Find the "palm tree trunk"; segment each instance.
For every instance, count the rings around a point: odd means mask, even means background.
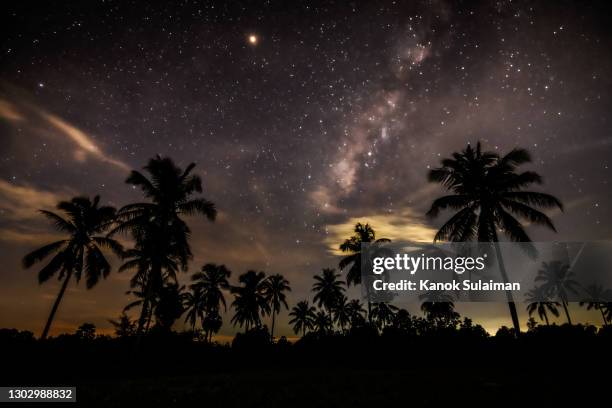
[[[41,340],[45,340],[47,338],[52,322],[57,311],[64,294],[67,287],[72,274],[72,270],[68,271],[57,297],[53,305],[49,316],[41,336]]]
[[[544,312],[544,316],[545,320],[547,326],[549,326],[549,320],[547,316],[547,314],[548,313]]]
[[[567,302],[566,301],[562,301],[563,306],[566,316],[567,320],[570,326],[571,324],[572,326],[572,321],[571,321],[567,306]]]
[[[520,334],[520,325],[517,311],[516,307],[511,291],[506,291],[506,295],[514,329],[517,336]],[[502,256],[496,233],[494,231],[494,247],[495,245],[496,256],[504,284],[509,282]]]
[[[150,300],[149,302],[150,290],[150,283],[149,285],[150,278],[148,278],[144,290],[144,296],[143,303],[136,333],[141,336],[145,327],[145,323],[147,322],[147,318],[149,314],[149,308]]]
[[[274,340],[274,336],[275,318],[275,311],[273,308],[272,312],[272,316],[271,331],[270,338],[271,336],[271,342],[275,341]]]

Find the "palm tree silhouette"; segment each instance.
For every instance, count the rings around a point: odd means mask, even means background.
[[[122,312],[117,320],[108,319],[115,329],[115,335],[118,337],[128,337],[134,334],[136,327],[136,323],[132,321],[128,315]]]
[[[202,182],[199,176],[191,174],[196,164],[190,163],[184,171],[170,159],[159,156],[151,159],[144,168],[149,177],[137,171],[132,171],[126,180],[127,183],[139,188],[150,201],[126,205],[118,213],[119,225],[112,233],[127,231],[131,233],[139,249],[150,254],[150,266],[143,271],[147,276],[143,280],[145,296],[137,330],[141,332],[149,312],[149,305],[155,290],[161,287],[155,283],[163,281],[164,259],[172,258],[182,270],[186,271],[188,261],[192,256],[188,240],[191,231],[181,216],[200,215],[211,221],[216,218],[216,210],[213,203],[201,197],[194,198],[195,194],[202,192]]]
[[[348,255],[342,258],[339,263],[339,268],[342,270],[350,266],[347,272],[346,278],[347,286],[361,284],[362,256],[362,244],[379,244],[391,241],[386,238],[376,239],[376,234],[373,228],[368,224],[356,223],[354,230],[354,234],[340,245],[339,249]],[[370,319],[371,311],[371,303],[368,298],[368,319]]]
[[[329,314],[322,310],[318,310],[314,317],[313,323],[315,331],[320,335],[325,334],[331,331],[332,327],[332,321]]]
[[[542,183],[542,177],[533,171],[516,172],[519,166],[531,162],[530,154],[525,149],[515,148],[502,157],[493,152],[483,152],[479,141],[475,149],[469,144],[465,150],[441,161],[441,167],[431,170],[428,175],[429,181],[438,183],[454,194],[435,199],[427,215],[435,218],[442,210],[451,209],[457,211],[437,232],[434,241],[447,240],[457,242],[476,240],[480,242],[493,242],[503,282],[507,283],[508,279],[498,241],[497,229],[501,229],[511,241],[530,243],[530,239],[516,216],[526,220],[532,224],[543,225],[555,231],[555,227],[549,217],[534,207],[563,209],[562,203],[554,196],[543,193],[523,190],[528,186]],[[506,295],[515,332],[520,333],[520,325],[512,293],[507,290]],[[535,251],[530,244],[525,244],[525,248],[531,253]]]
[[[598,310],[601,314],[603,321],[605,327],[608,324],[605,312],[607,306],[606,305],[607,301],[612,298],[612,291],[609,289],[604,289],[603,285],[597,284],[592,284],[587,287],[583,290],[588,297],[588,301],[584,301],[579,303],[580,306],[586,306],[586,310]]]
[[[195,328],[198,320],[203,321],[205,316],[205,311],[202,293],[202,291],[198,289],[192,288],[185,295],[184,299],[185,315],[186,313],[185,322],[189,322],[192,332],[195,336]]]
[[[276,274],[268,277],[263,283],[263,293],[268,305],[269,309],[271,312],[271,340],[273,341],[274,337],[275,319],[276,314],[280,312],[283,305],[287,310],[288,308],[285,292],[291,291],[288,280],[287,280],[280,274]]]
[[[431,319],[436,321],[441,324],[451,319],[455,316],[454,305],[454,299],[452,295],[448,293],[437,291],[428,291],[418,296],[423,302],[420,307],[427,319]]]
[[[105,279],[112,270],[101,248],[109,249],[119,256],[123,253],[122,246],[116,241],[103,234],[108,230],[114,220],[116,210],[109,206],[100,206],[100,196],[95,196],[93,200],[85,197],[76,197],[69,201],[62,201],[57,205],[57,209],[65,213],[66,217],[50,211],[40,210],[40,213],[52,221],[57,230],[67,234],[66,238],[46,245],[25,255],[22,261],[24,268],[28,268],[54,254],[49,263],[40,270],[38,274],[39,283],[44,283],[56,274],[63,282],[42,333],[41,339],[46,339],[57,310],[72,276],[79,282],[84,272],[86,281],[86,286],[88,290],[96,285],[101,277]]]
[[[352,299],[348,304],[348,311],[350,318],[350,323],[351,327],[354,327],[362,325],[365,323],[366,310],[363,307],[362,303],[357,299]]]
[[[192,275],[191,279],[193,283],[190,287],[194,290],[199,290],[202,294],[202,325],[205,332],[205,337],[209,343],[212,339],[212,334],[218,332],[222,325],[222,319],[219,312],[221,305],[226,312],[227,307],[223,291],[230,289],[229,279],[231,275],[231,271],[223,265],[209,263],[202,266],[201,271]]]
[[[344,282],[338,279],[341,275],[336,273],[335,269],[331,268],[323,268],[321,275],[314,275],[315,282],[313,285],[312,290],[315,294],[313,300],[319,307],[323,307],[327,311],[330,322],[332,321],[332,310],[345,291]]]
[[[137,306],[141,306],[141,316],[139,321],[142,323],[145,334],[148,330],[156,304],[156,301],[165,282],[177,282],[177,274],[180,260],[172,253],[161,255],[153,251],[155,247],[142,242],[136,242],[136,247],[124,251],[123,259],[126,261],[119,267],[118,272],[135,271],[130,281],[130,287],[133,289],[127,293],[135,296],[139,299],[131,303],[123,309],[125,311]],[[162,272],[159,274],[151,274],[152,263],[154,259],[162,265]],[[147,303],[147,308],[144,307],[146,297]],[[142,332],[137,329],[138,333]]]
[[[561,304],[563,307],[568,323],[572,324],[568,309],[568,293],[578,293],[579,285],[573,278],[573,273],[567,263],[563,263],[559,261],[542,262],[542,267],[536,276],[535,281],[542,283],[542,288],[548,296],[555,297],[561,300]]]
[[[260,327],[261,323],[261,315],[269,314],[269,306],[264,293],[264,287],[265,273],[250,270],[239,276],[239,281],[241,286],[232,287],[231,292],[236,296],[231,306],[235,309],[235,313],[231,320],[232,324],[244,327],[246,332],[252,327]]]
[[[293,330],[295,334],[299,334],[300,330],[302,332],[302,336],[306,335],[307,330],[312,330],[314,327],[314,322],[316,314],[316,310],[315,307],[309,305],[308,301],[300,301],[294,306],[289,314],[292,319],[288,322],[293,326]]]
[[[393,322],[395,315],[400,308],[386,302],[374,303],[372,310],[372,318],[376,323],[379,329],[383,329],[385,327],[389,325]]]
[[[335,304],[333,308],[333,322],[337,323],[344,334],[345,328],[351,324],[351,314],[352,312],[350,303],[345,295],[341,294]]]
[[[533,288],[526,293],[527,310],[530,317],[537,311],[540,320],[544,320],[547,326],[549,325],[549,321],[547,312],[549,312],[556,317],[560,316],[557,308],[561,304],[549,300],[548,295],[542,286],[537,287]]]

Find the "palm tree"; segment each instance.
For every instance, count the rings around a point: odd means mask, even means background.
[[[542,282],[542,287],[546,295],[560,299],[568,322],[571,326],[572,322],[568,310],[568,293],[578,293],[579,284],[573,279],[573,275],[568,264],[558,261],[542,262],[542,267],[539,271],[535,279],[536,282]]]
[[[202,182],[199,176],[191,174],[195,164],[191,162],[184,171],[170,159],[158,156],[151,159],[144,168],[149,177],[137,171],[132,171],[125,182],[141,189],[145,197],[151,201],[126,205],[118,213],[119,225],[112,233],[130,231],[139,249],[150,254],[150,266],[144,270],[147,278],[143,279],[145,296],[138,327],[139,334],[149,313],[149,305],[156,289],[160,291],[161,285],[153,286],[161,280],[164,268],[164,259],[172,258],[183,271],[187,271],[187,264],[192,255],[188,241],[190,229],[181,217],[199,214],[212,222],[216,216],[216,210],[213,203],[201,197],[193,197],[197,193],[202,193]]]
[[[557,308],[561,304],[549,300],[548,295],[542,286],[534,287],[526,293],[527,310],[530,317],[537,311],[540,320],[544,320],[547,326],[549,325],[548,312],[552,313],[556,317],[560,316]]]
[[[231,275],[231,271],[224,265],[220,265],[209,263],[202,266],[201,271],[193,274],[191,278],[192,282],[191,288],[202,291],[203,300],[205,307],[205,311],[212,311],[219,310],[220,306],[227,310],[226,302],[223,291],[230,289],[229,279]]]
[[[350,324],[352,328],[359,325],[363,325],[365,323],[365,319],[366,311],[363,307],[362,303],[357,299],[352,299],[348,304],[348,311],[350,318]]]
[[[333,321],[339,325],[343,333],[345,332],[345,327],[351,324],[351,315],[352,311],[351,306],[347,298],[344,294],[341,294],[333,308]]]
[[[79,282],[84,272],[86,281],[86,286],[88,290],[96,285],[101,277],[106,278],[110,272],[111,268],[101,248],[108,248],[120,257],[123,251],[120,244],[104,234],[109,228],[114,220],[116,210],[111,206],[100,206],[100,196],[95,196],[93,200],[85,197],[76,197],[69,201],[61,201],[56,208],[65,213],[66,217],[50,211],[40,210],[40,213],[52,221],[56,229],[66,234],[66,238],[46,245],[25,255],[22,261],[24,267],[28,268],[54,254],[49,263],[40,270],[38,276],[39,283],[44,283],[56,274],[63,282],[40,338],[45,339],[48,335],[53,320],[72,276]]]
[[[347,272],[346,280],[347,286],[361,284],[361,279],[362,267],[361,263],[362,255],[361,250],[363,244],[379,244],[391,241],[386,238],[376,239],[376,234],[373,228],[368,224],[356,223],[354,230],[354,235],[344,241],[339,247],[341,251],[349,254],[340,260],[339,267],[342,270],[350,266]],[[371,309],[371,303],[368,299],[368,319],[370,319]],[[368,285],[366,290],[370,290]]]
[[[332,321],[329,314],[323,310],[319,310],[314,317],[313,323],[315,331],[319,334],[326,334],[331,330],[332,326]]]
[[[420,307],[427,319],[436,320],[438,323],[443,324],[453,319],[456,315],[454,308],[453,296],[448,293],[437,291],[428,291],[418,296],[423,302]]]
[[[321,275],[314,275],[315,282],[313,285],[312,290],[315,294],[313,301],[320,307],[324,307],[328,313],[330,322],[332,319],[332,310],[345,291],[344,282],[338,279],[341,275],[336,273],[335,269],[331,268],[324,268]]]
[[[186,323],[189,322],[191,329],[192,333],[195,334],[195,328],[198,320],[202,321],[204,320],[205,312],[204,304],[203,300],[202,291],[198,289],[191,287],[191,290],[186,293],[184,299],[184,305],[186,314],[185,321]]]
[[[376,322],[377,326],[381,329],[392,323],[395,315],[399,309],[399,308],[386,302],[379,302],[375,303],[372,309],[372,319]]]
[[[276,274],[268,277],[263,283],[263,293],[271,313],[271,340],[273,341],[274,337],[275,319],[276,314],[280,312],[283,305],[287,310],[288,308],[285,292],[291,291],[288,280],[287,280],[280,274]]]
[[[115,335],[118,337],[128,337],[134,334],[136,328],[136,324],[132,321],[128,315],[123,312],[116,321],[109,318],[109,322],[114,326],[115,330]]]
[[[439,168],[433,169],[428,174],[429,181],[438,183],[453,193],[434,200],[427,215],[434,218],[443,210],[450,209],[457,211],[437,232],[434,241],[445,240],[459,242],[469,241],[476,239],[480,242],[494,242],[496,255],[503,281],[507,283],[508,279],[498,243],[497,229],[501,229],[511,241],[527,243],[532,242],[516,216],[533,224],[546,226],[555,232],[555,227],[548,216],[535,207],[563,209],[562,203],[554,196],[543,193],[523,190],[533,184],[542,184],[542,177],[533,171],[517,172],[518,167],[531,161],[530,155],[525,149],[515,148],[502,157],[493,152],[482,152],[480,141],[474,150],[469,144],[462,152],[454,153],[452,158],[443,159]],[[515,333],[520,333],[520,325],[512,293],[508,290],[506,293]],[[529,243],[524,245],[532,254],[534,250]]]
[[[612,291],[609,289],[604,289],[602,285],[596,284],[592,284],[584,289],[585,294],[588,296],[588,301],[579,303],[580,306],[586,306],[586,310],[599,310],[601,314],[603,320],[604,326],[608,325],[605,311],[607,307],[606,305],[608,301],[612,298]]]
[[[315,314],[316,310],[315,307],[309,305],[308,301],[300,301],[293,307],[289,315],[292,318],[289,322],[293,327],[295,334],[299,334],[300,330],[302,333],[302,337],[306,335],[307,330],[312,330],[314,327]]]
[[[159,295],[164,284],[168,282],[178,283],[177,274],[179,268],[179,260],[171,253],[161,256],[153,251],[155,246],[150,246],[141,242],[137,242],[135,247],[124,251],[123,257],[125,261],[119,268],[118,272],[122,272],[134,270],[135,272],[130,281],[130,287],[133,289],[127,293],[132,294],[139,298],[139,299],[129,304],[124,310],[130,309],[137,306],[141,306],[141,317],[139,321],[143,324],[144,332],[147,333],[156,304],[154,301]],[[153,259],[161,263],[162,267],[162,273],[154,275],[150,273],[152,266]],[[147,301],[147,309],[144,308],[145,300],[145,296]]]
[[[232,287],[231,291],[236,296],[231,306],[235,308],[235,313],[231,320],[234,325],[238,324],[241,327],[245,327],[246,332],[252,327],[261,327],[261,316],[269,313],[269,305],[264,294],[264,288],[263,283],[265,279],[265,273],[250,270],[239,276],[239,281],[242,286]]]

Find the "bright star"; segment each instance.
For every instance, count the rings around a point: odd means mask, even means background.
[[[256,45],[258,42],[258,37],[254,34],[252,34],[248,36],[248,42],[252,45]]]

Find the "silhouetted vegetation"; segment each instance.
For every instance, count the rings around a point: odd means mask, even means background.
[[[579,289],[567,264],[543,264],[536,280],[540,285],[527,294],[528,331],[521,334],[514,300],[508,296],[513,328],[501,327],[494,336],[456,311],[453,297],[437,291],[422,294],[420,316],[388,302],[363,302],[347,297],[348,286],[361,284],[361,250],[364,243],[376,246],[390,241],[376,236],[373,226],[357,222],[353,235],[338,246],[345,255],[339,262],[340,271],[327,267],[313,277],[312,300],[304,299],[292,305],[287,296],[292,287],[282,274],[267,275],[264,271],[249,270],[237,276],[237,284],[231,284],[232,272],[223,264],[207,263],[190,276],[187,286],[179,284],[179,273],[188,271],[192,254],[190,243],[191,230],[183,217],[194,214],[214,222],[216,205],[200,196],[203,181],[193,173],[194,163],[182,169],[169,158],[157,157],[150,160],[142,173],[133,171],[125,181],[142,191],[145,201],[124,206],[119,211],[100,205],[100,197],[90,199],[79,197],[57,205],[65,215],[41,211],[66,238],[39,248],[23,258],[25,268],[54,255],[38,273],[40,284],[57,275],[62,285],[40,339],[29,332],[0,329],[0,344],[13,384],[54,383],[77,384],[85,388],[85,400],[102,404],[106,400],[90,385],[101,378],[119,388],[108,392],[127,393],[119,384],[152,384],[165,378],[187,378],[184,388],[205,379],[220,382],[218,375],[236,370],[284,368],[286,372],[298,371],[300,381],[309,381],[325,372],[321,367],[346,373],[348,368],[372,373],[408,370],[412,381],[425,371],[425,377],[441,374],[433,368],[457,365],[456,355],[467,355],[471,365],[490,370],[492,376],[522,375],[522,368],[499,370],[498,365],[519,357],[525,362],[538,361],[541,367],[524,370],[551,370],[566,363],[555,357],[571,349],[584,353],[580,362],[606,354],[611,337],[612,308],[606,288],[596,285]],[[539,208],[562,208],[560,201],[551,195],[524,190],[530,185],[541,183],[541,177],[533,171],[518,172],[518,167],[531,161],[527,150],[515,149],[503,156],[481,150],[480,142],[442,161],[441,167],[430,171],[428,178],[449,190],[452,194],[436,199],[427,214],[433,217],[446,209],[457,211],[437,232],[435,240],[498,242],[497,231],[502,230],[511,241],[530,242],[519,219],[554,229],[552,222]],[[131,299],[116,319],[109,320],[114,328],[114,337],[96,334],[96,326],[84,322],[75,333],[46,338],[70,279],[80,280],[84,275],[88,290],[112,271],[102,249],[110,249],[122,260],[118,273],[132,273],[127,294]],[[589,300],[579,304],[602,315],[603,328],[572,323],[566,294],[583,289]],[[232,315],[229,323],[241,329],[228,345],[212,341],[224,324],[222,316],[229,306]],[[278,314],[288,309],[291,328],[300,338],[291,344],[285,337],[275,340]],[[206,389],[207,402],[223,400],[224,385]],[[163,406],[169,397],[164,393],[159,401],[137,393],[140,402]],[[549,316],[558,317],[562,307],[568,324],[552,325]],[[257,406],[275,405],[256,391],[253,403]],[[122,233],[132,247],[124,249],[115,238]],[[507,281],[501,253],[496,251],[503,279]],[[176,332],[177,322],[186,324],[189,330]],[[327,383],[316,384],[333,395]],[[130,310],[139,310],[137,319],[130,318]],[[37,367],[35,374],[26,368],[30,365]],[[503,392],[499,382],[492,388]],[[353,404],[363,406],[368,399]]]

